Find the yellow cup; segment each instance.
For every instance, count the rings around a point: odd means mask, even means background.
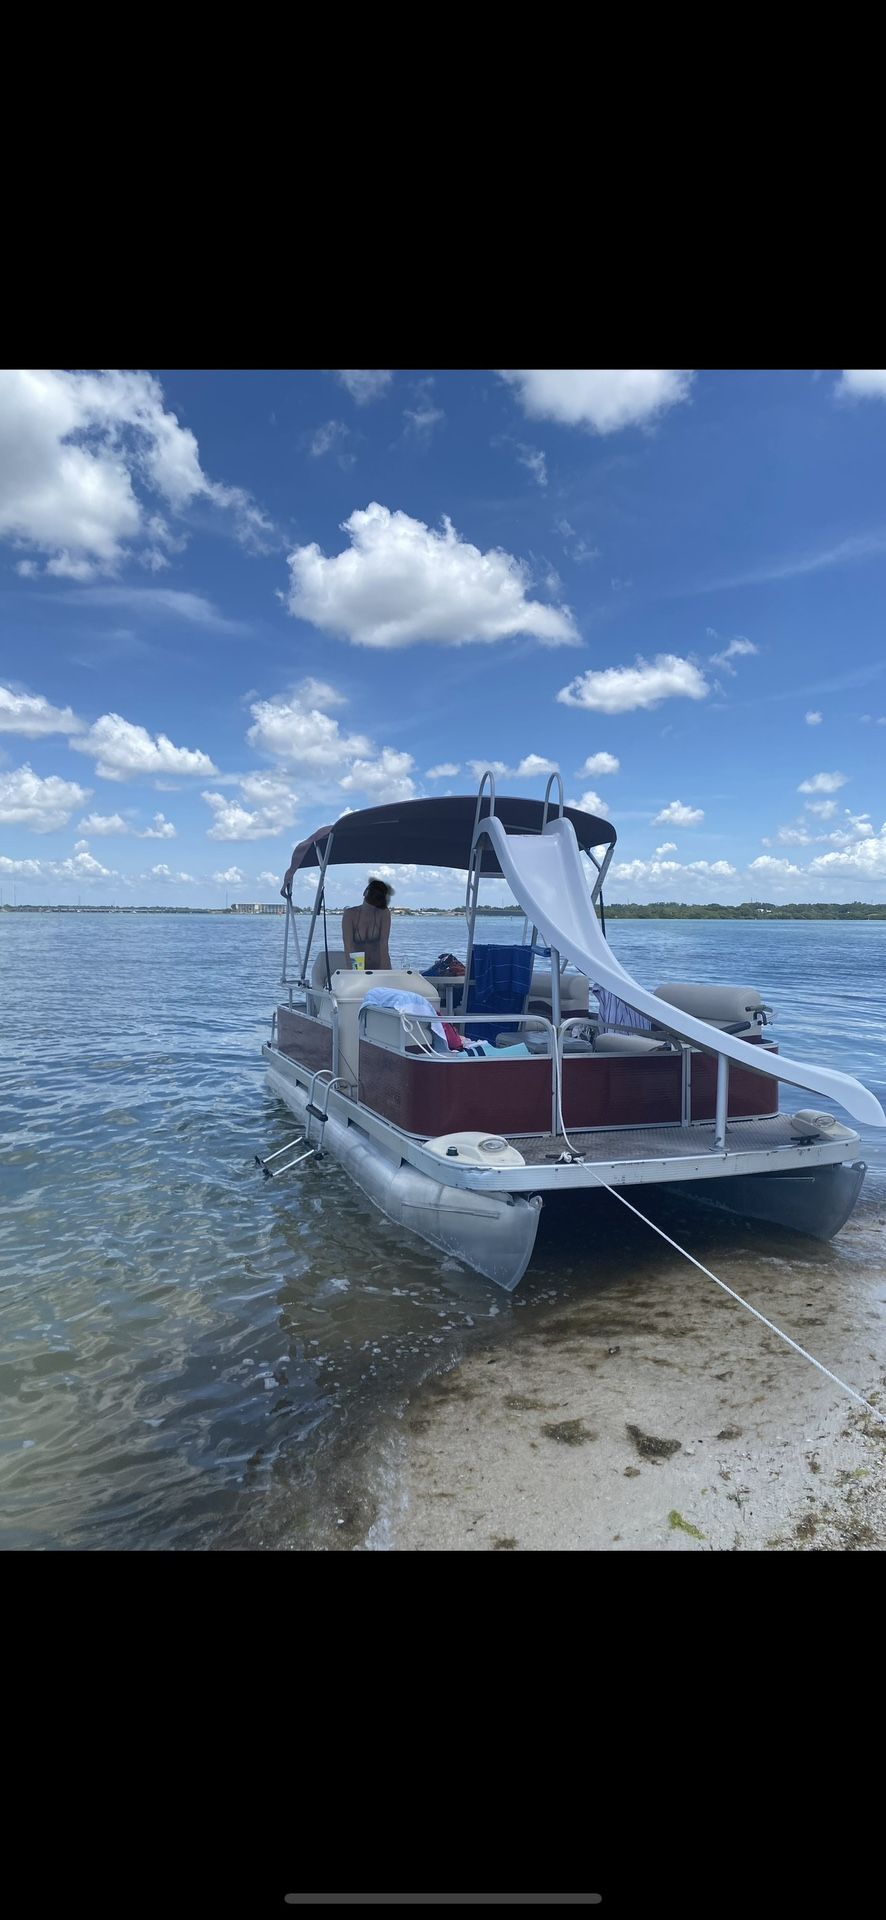
[[[353,956],[353,965],[356,970],[365,970],[365,954],[359,953]]]

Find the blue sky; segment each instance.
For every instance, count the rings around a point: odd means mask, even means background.
[[[342,812],[391,798],[476,790],[476,767],[499,763],[498,790],[542,795],[548,768],[561,769],[568,798],[614,820],[619,838],[607,895],[612,899],[882,899],[886,893],[886,372],[628,370],[5,373],[0,374],[0,886],[5,900],[218,904],[225,899],[274,899],[294,841]],[[393,871],[397,903],[452,904],[461,892],[455,877],[420,868]],[[329,883],[331,902],[358,897],[363,876],[340,870]]]

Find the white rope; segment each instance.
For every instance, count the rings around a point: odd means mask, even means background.
[[[829,1369],[698,1260],[632,1203],[616,1188],[603,1179],[574,1147],[566,1132],[562,1112],[562,1076],[560,1056],[558,1047],[556,1067],[560,1132],[574,1158],[582,1163],[595,1181],[655,1232],[660,1237],[792,1349],[860,1405],[882,1425],[886,1427],[886,1414]]]

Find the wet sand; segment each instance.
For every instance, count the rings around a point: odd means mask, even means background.
[[[471,1351],[457,1368],[426,1383],[390,1428],[379,1478],[379,1514],[364,1544],[385,1550],[490,1550],[723,1551],[874,1550],[886,1547],[886,1425],[880,1424],[638,1223],[613,1218],[589,1215],[580,1257],[587,1276],[591,1237],[597,1236],[599,1276],[578,1286],[569,1274],[570,1241],[556,1223],[535,1289],[496,1340]],[[886,1192],[881,1182],[834,1243],[822,1245],[720,1218],[705,1210],[661,1204],[654,1216],[718,1274],[871,1401],[886,1409]]]

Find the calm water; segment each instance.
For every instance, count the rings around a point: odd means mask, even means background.
[[[427,1376],[469,1342],[503,1339],[522,1311],[594,1284],[594,1256],[556,1231],[540,1233],[535,1268],[513,1299],[385,1223],[328,1159],[272,1184],[261,1179],[252,1159],[292,1137],[292,1116],[267,1089],[259,1049],[268,1032],[283,939],[278,919],[0,915],[0,1545],[7,1548],[337,1547],[361,1544],[372,1515],[371,1480],[375,1431]],[[615,952],[648,985],[672,978],[755,984],[775,1007],[781,1049],[855,1072],[886,1102],[886,923],[612,923]],[[864,1250],[881,1246],[886,1140],[873,1133],[863,1143],[872,1170],[859,1211],[862,1235],[826,1251],[864,1289]],[[465,953],[462,920],[394,918],[393,963],[428,965],[442,949]],[[505,937],[512,923],[488,922],[485,938]],[[760,1229],[760,1277],[773,1242]],[[808,1105],[811,1097],[785,1090],[784,1105]]]

